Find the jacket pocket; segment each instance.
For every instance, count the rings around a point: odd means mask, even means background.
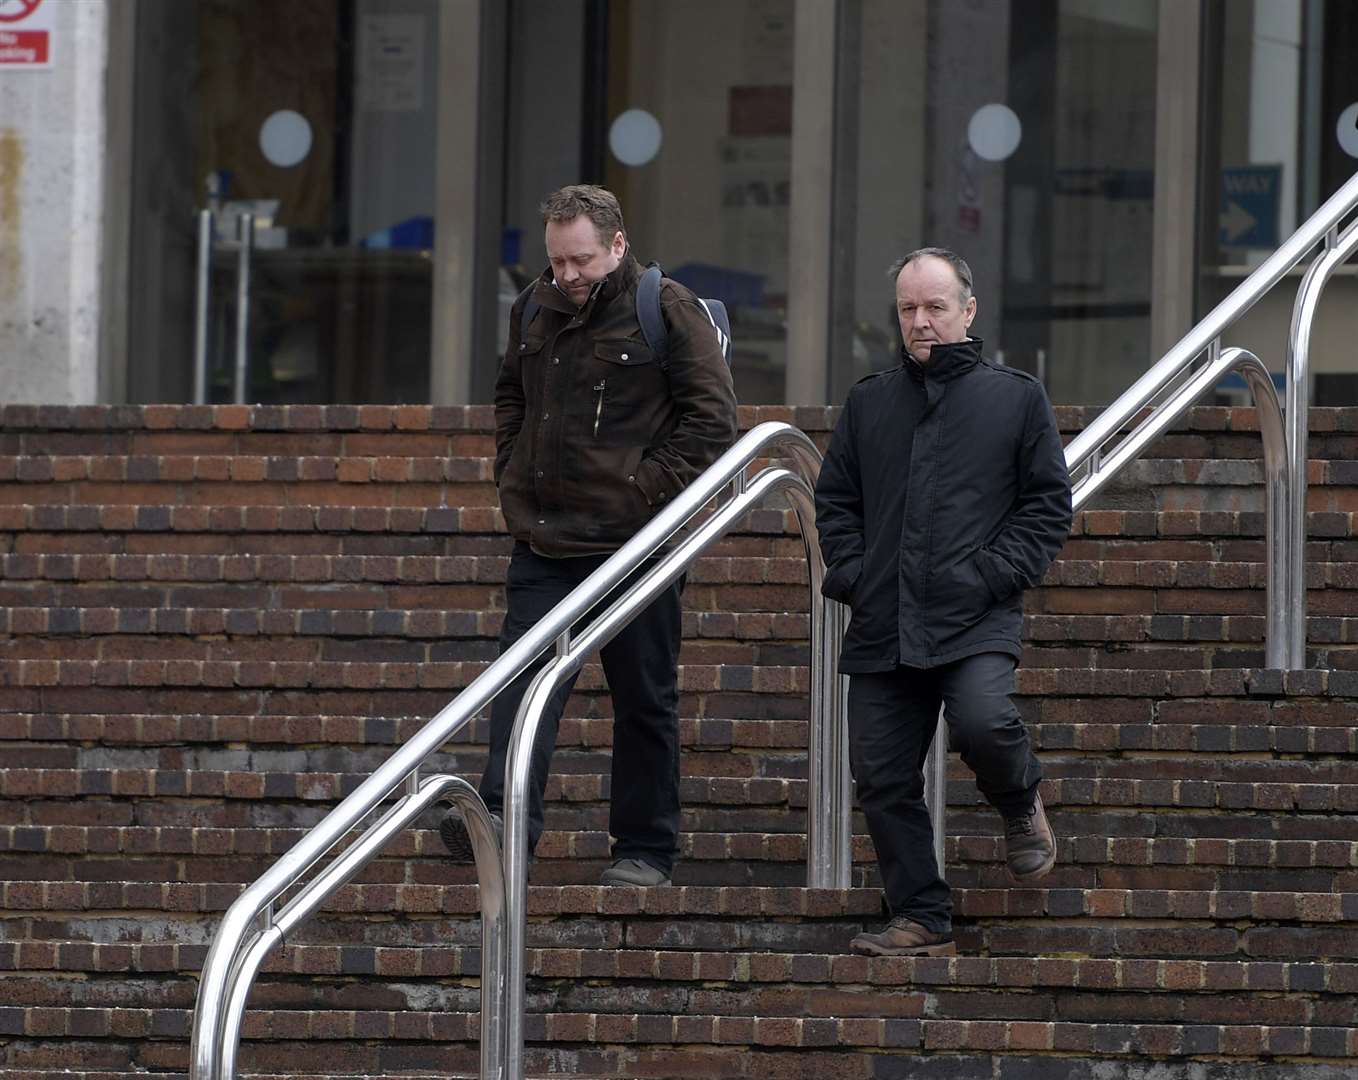
[[[976,552],[974,559],[979,574],[994,601],[1000,602],[1008,598],[1018,591],[1013,568],[1003,557],[983,547]]]
[[[977,552],[935,570],[931,576],[928,590],[925,615],[942,635],[955,632],[975,624],[987,615],[996,602],[979,568]]]
[[[626,339],[613,339],[595,342],[584,388],[588,391],[584,435],[600,445],[618,447],[652,444],[669,402],[669,390],[666,377],[655,362],[652,352],[644,343]]]
[[[828,598],[852,606],[853,598],[862,577],[863,560],[860,556],[844,560],[829,568],[822,583],[821,593]]]

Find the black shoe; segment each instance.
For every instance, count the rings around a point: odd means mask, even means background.
[[[439,826],[439,833],[444,844],[454,862],[465,863],[474,862],[474,853],[470,837],[459,810],[453,807],[444,816]],[[504,833],[503,822],[500,814],[491,811],[490,816],[497,840],[502,850]]]

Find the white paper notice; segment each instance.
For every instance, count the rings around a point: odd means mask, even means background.
[[[361,20],[359,54],[359,104],[361,109],[371,111],[404,112],[419,111],[423,105],[424,17],[417,15],[369,16]]]

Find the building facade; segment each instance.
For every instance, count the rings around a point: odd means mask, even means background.
[[[972,262],[980,306],[974,329],[1003,361],[1040,375],[1057,403],[1098,405],[1113,399],[1358,168],[1358,6],[1346,0],[337,0],[0,0],[0,400],[56,403],[190,401],[463,403],[489,400],[511,301],[544,263],[538,202],[552,188],[599,181],[620,194],[635,251],[731,310],[737,389],[744,403],[832,404],[864,374],[895,362],[899,345],[886,266],[924,244],[952,247]],[[1322,309],[1313,350],[1316,405],[1358,402],[1354,277],[1341,273]],[[1294,289],[1278,288],[1230,336],[1280,372]]]

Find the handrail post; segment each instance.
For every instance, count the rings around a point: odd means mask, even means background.
[[[208,400],[208,370],[209,362],[208,349],[209,325],[211,310],[211,274],[215,233],[214,215],[212,209],[201,209],[198,216],[196,263],[196,275],[193,389],[194,404],[206,404]]]
[[[238,257],[236,347],[235,356],[233,401],[238,404],[246,403],[249,386],[249,349],[251,285],[251,267],[254,239],[254,215],[245,212],[238,220],[239,239]]]
[[[1321,294],[1332,273],[1358,248],[1358,222],[1352,222],[1341,233],[1336,224],[1326,231],[1323,251],[1309,267],[1298,289],[1289,333],[1286,369],[1285,412],[1288,488],[1285,517],[1286,543],[1285,590],[1289,601],[1284,617],[1287,668],[1306,667],[1306,609],[1307,477],[1310,397],[1309,361],[1311,334]]]
[[[523,1080],[527,905],[528,807],[533,748],[542,716],[561,685],[580,668],[585,656],[607,644],[635,613],[646,606],[737,519],[775,490],[785,488],[801,523],[813,497],[808,481],[784,469],[770,469],[761,473],[738,498],[726,504],[666,554],[576,637],[569,650],[559,653],[536,673],[520,702],[509,742],[504,778],[504,872],[507,915],[503,964],[506,980],[503,997],[506,1080]],[[812,573],[813,581],[818,581],[823,568]],[[841,820],[847,823],[847,805]]]
[[[838,658],[844,631],[846,609],[839,603],[825,599],[821,591],[825,570],[814,523],[814,499],[801,492],[790,492],[807,556],[808,568],[810,635],[810,693],[808,727],[807,834],[807,886],[813,888],[848,888],[851,880],[851,781],[849,771],[844,695],[847,678],[838,673]]]
[[[934,736],[927,754],[923,772],[924,784],[924,796],[931,822],[937,871],[940,878],[945,878],[946,817],[946,783],[948,735],[944,709],[941,705],[937,716]]]

